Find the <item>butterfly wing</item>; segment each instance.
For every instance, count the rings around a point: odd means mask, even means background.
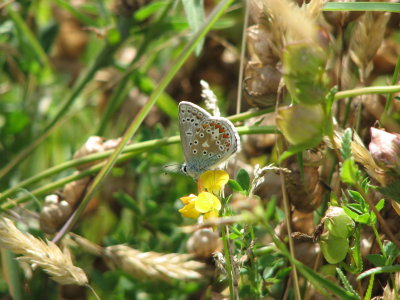
[[[240,139],[234,126],[228,119],[216,117],[212,117],[202,121],[196,131],[193,139],[192,154],[200,154],[202,157],[202,164],[204,171],[225,161],[240,148]]]
[[[183,149],[184,156],[187,163],[193,159],[193,152],[192,145],[193,147],[194,136],[198,129],[201,122],[212,117],[208,112],[194,104],[190,102],[183,101],[179,103],[179,121],[181,142]]]

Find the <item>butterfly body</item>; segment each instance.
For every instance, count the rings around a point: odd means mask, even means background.
[[[234,126],[230,121],[225,118],[211,116],[208,112],[196,105],[190,102],[183,101],[179,103],[179,121],[181,141],[186,162],[181,168],[182,172],[196,179],[202,173],[217,166],[226,160],[240,148],[240,139]]]

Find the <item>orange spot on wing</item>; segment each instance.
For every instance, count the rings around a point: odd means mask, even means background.
[[[224,138],[228,138],[230,136],[228,135],[230,134],[226,133],[221,136]]]
[[[225,132],[225,129],[221,127],[220,129],[219,127],[219,133],[221,133]]]

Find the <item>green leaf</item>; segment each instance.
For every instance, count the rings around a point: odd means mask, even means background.
[[[240,237],[241,236],[235,233],[230,233],[228,237],[229,239],[234,240]]]
[[[113,195],[122,206],[130,209],[136,213],[137,215],[141,215],[142,212],[141,211],[138,205],[134,199],[129,195],[125,193],[119,192],[118,192]]]
[[[355,221],[359,223],[366,224],[368,224],[368,226],[371,222],[371,215],[369,212],[365,213],[358,211],[358,213],[355,212],[351,210],[353,208],[352,205],[347,205],[347,207],[343,207],[343,208],[347,215],[348,215]]]
[[[347,278],[344,274],[340,268],[336,268],[336,271],[339,276],[340,280],[341,280],[343,285],[346,289],[349,292],[356,296],[358,296],[358,295],[351,285]]]
[[[359,192],[352,190],[348,190],[348,192],[351,198],[361,205],[363,208],[365,205],[365,200]]]
[[[29,118],[27,114],[21,111],[14,111],[7,114],[6,117],[5,126],[4,124],[3,132],[6,134],[15,134],[21,131],[26,127],[29,122]]]
[[[345,290],[341,287],[337,285],[332,281],[322,276],[307,266],[297,261],[296,260],[296,265],[300,273],[311,282],[315,285],[321,289],[321,287],[325,287],[324,288],[329,290],[341,299],[345,299],[348,300],[352,299],[353,300],[357,299],[358,300],[360,299],[358,295],[355,295]]]
[[[400,250],[393,242],[389,242],[384,245],[384,247],[385,253],[387,257],[387,260],[386,265],[391,265],[400,254]]]
[[[373,188],[377,190],[389,198],[399,203],[400,203],[400,181],[395,181],[394,183],[385,187],[370,186]]]
[[[345,160],[342,165],[340,169],[340,174],[341,180],[345,183],[353,185],[357,184],[360,178],[360,173],[358,168],[353,159],[354,158],[350,158],[346,160]]]
[[[344,160],[347,160],[351,158],[352,156],[351,148],[352,136],[352,130],[351,128],[347,128],[344,133],[341,146],[341,155]]]
[[[398,272],[400,271],[400,265],[392,265],[394,266],[389,266],[379,267],[373,268],[364,272],[357,277],[357,280],[360,280],[373,274],[389,273]]]
[[[267,207],[265,213],[265,218],[267,222],[272,219],[275,213],[277,199],[276,196],[272,196],[269,201],[268,200]]]
[[[379,211],[381,211],[383,208],[385,203],[385,199],[381,199],[376,205],[376,209]]]
[[[159,11],[167,5],[169,3],[166,1],[154,1],[136,11],[134,14],[134,19],[139,22],[143,21],[147,18]]]
[[[362,224],[368,224],[366,225],[370,224],[371,220],[371,215],[369,213],[365,213],[361,215],[359,215],[353,220],[355,221]]]
[[[204,5],[203,0],[182,0],[187,20],[187,21],[192,32],[196,32],[201,26],[204,21],[205,17],[204,10]],[[204,39],[202,39],[198,44],[194,53],[198,56],[200,53],[204,43]]]
[[[228,185],[233,191],[238,192],[242,192],[244,191],[240,184],[236,181],[231,179],[228,181]]]
[[[367,260],[371,262],[374,266],[379,267],[385,266],[386,260],[384,256],[380,254],[370,254],[366,256]]]
[[[248,191],[249,191],[250,185],[250,177],[248,173],[245,169],[241,168],[238,173],[236,179],[238,183],[239,183],[243,190]]]
[[[358,217],[360,215],[350,209],[349,208],[348,206],[344,206],[343,208],[347,215],[353,219],[354,220],[356,220]]]
[[[324,11],[375,11],[394,12],[396,13],[400,12],[400,5],[397,3],[380,3],[374,2],[376,3],[358,2],[330,2],[325,4],[323,8]]]
[[[96,27],[99,25],[96,20],[95,18],[91,18],[86,15],[86,14],[82,12],[74,5],[69,2],[71,1],[59,0],[55,0],[58,6],[62,7],[63,9],[67,11],[82,23],[87,26],[92,26]]]

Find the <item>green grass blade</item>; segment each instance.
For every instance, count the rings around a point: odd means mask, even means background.
[[[392,265],[394,266],[390,266],[378,267],[370,269],[364,272],[357,277],[357,280],[360,280],[373,274],[389,273],[396,272],[400,272],[400,265]]]
[[[369,2],[327,2],[322,10],[327,11],[377,11],[392,12],[396,13],[400,12],[400,4],[396,3]]]

